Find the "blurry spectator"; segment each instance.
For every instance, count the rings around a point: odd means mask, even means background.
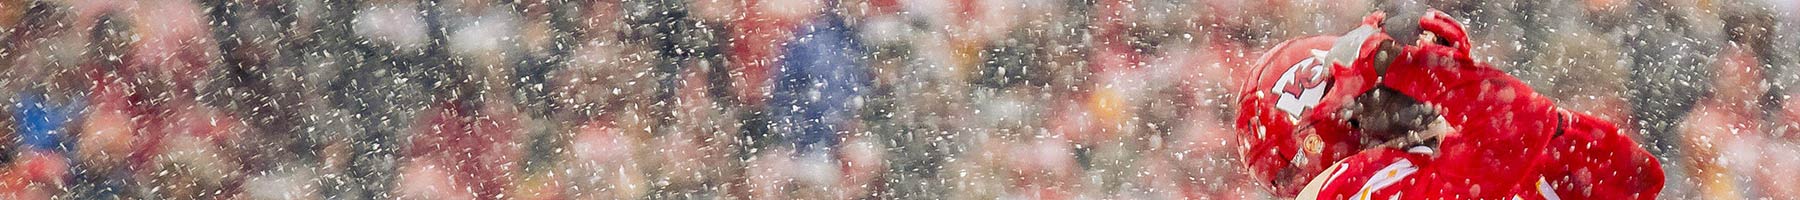
[[[746,0],[737,6],[738,16],[730,26],[732,31],[728,56],[734,65],[732,72],[733,95],[746,104],[760,105],[767,96],[774,71],[780,64],[779,59],[782,55],[781,44],[793,38],[796,27],[803,23],[820,9],[824,7],[821,0]]]
[[[1722,56],[1716,68],[1721,76],[1712,83],[1718,89],[1700,102],[1682,128],[1683,143],[1688,144],[1685,148],[1690,157],[1686,157],[1690,167],[1688,173],[1695,176],[1701,194],[1707,197],[1738,198],[1748,198],[1742,189],[1748,189],[1742,179],[1749,177],[1742,171],[1757,167],[1752,160],[1740,156],[1756,155],[1752,148],[1760,145],[1752,142],[1761,140],[1761,130],[1765,130],[1753,101],[1761,84],[1756,83],[1762,72],[1754,61],[1753,55],[1744,48],[1732,45]]]
[[[66,187],[64,179],[69,173],[69,162],[66,154],[72,145],[66,137],[73,128],[68,126],[76,113],[80,112],[82,102],[70,102],[67,106],[51,104],[42,93],[25,92],[17,99],[19,103],[10,108],[14,110],[10,122],[19,127],[7,136],[5,141],[17,141],[17,143],[3,144],[12,148],[5,149],[4,168],[0,168],[0,192],[0,198],[21,199],[47,199],[60,192]]]
[[[650,181],[640,163],[645,162],[639,151],[643,146],[646,127],[643,122],[647,120],[642,111],[631,109],[592,120],[574,130],[566,160],[561,173],[566,174],[567,197],[578,199],[625,199],[642,197],[648,193]]]
[[[1759,198],[1792,192],[1792,188],[1768,179],[1785,179],[1766,168],[1783,165],[1790,160],[1767,157],[1770,153],[1790,153],[1791,147],[1782,139],[1785,126],[1783,104],[1778,103],[1784,92],[1774,88],[1780,84],[1769,79],[1779,70],[1771,57],[1773,17],[1761,8],[1725,5],[1724,30],[1728,44],[1722,49],[1715,62],[1717,78],[1713,84],[1714,90],[1698,103],[1693,115],[1685,120],[1682,133],[1688,155],[1689,173],[1694,174],[1701,196],[1711,198]]]
[[[1626,31],[1622,40],[1628,60],[1629,79],[1625,85],[1630,85],[1628,95],[1637,127],[1647,134],[1648,143],[1654,145],[1647,150],[1664,157],[1676,156],[1679,133],[1674,129],[1679,119],[1686,115],[1702,92],[1709,89],[1703,80],[1713,74],[1700,66],[1703,44],[1691,39],[1698,36],[1692,24],[1701,19],[1692,16],[1693,5],[1676,3],[1689,3],[1660,0],[1649,0],[1630,3],[1634,11],[1631,18],[1635,19],[1624,29],[1655,30],[1651,31]],[[1669,173],[1674,177],[1680,177],[1679,173]],[[1678,167],[1665,167],[1672,170]]]
[[[124,61],[128,30],[127,25],[114,15],[100,16],[93,24],[88,47],[92,49],[83,63],[88,79],[93,81],[88,99],[91,103],[82,120],[82,132],[75,134],[76,148],[74,157],[78,164],[74,168],[71,196],[91,198],[117,197],[121,195],[131,195],[124,169],[127,164],[124,158],[132,153],[133,145],[141,142],[138,135],[142,128],[137,122],[142,119],[134,116],[139,112],[127,91],[131,89],[122,72]]]
[[[807,25],[800,27],[795,39],[784,47],[784,59],[779,61],[781,67],[775,71],[774,85],[768,107],[777,131],[793,143],[792,148],[796,148],[802,156],[829,155],[845,133],[860,131],[853,128],[859,126],[856,121],[862,95],[870,83],[868,69],[862,53],[862,44],[856,40],[851,29],[838,14],[827,13],[811,20]]]

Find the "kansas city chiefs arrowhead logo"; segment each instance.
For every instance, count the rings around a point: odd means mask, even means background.
[[[1288,116],[1297,120],[1301,115],[1319,104],[1330,83],[1326,80],[1326,67],[1316,58],[1308,58],[1287,69],[1276,81],[1272,89],[1280,89],[1275,107],[1288,113]]]

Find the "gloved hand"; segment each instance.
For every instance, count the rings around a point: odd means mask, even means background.
[[[1434,9],[1428,11],[1420,18],[1419,25],[1421,32],[1421,36],[1417,42],[1419,46],[1432,45],[1439,45],[1448,46],[1458,50],[1457,52],[1465,55],[1469,53],[1471,45],[1465,30],[1460,23],[1445,13]]]
[[[1381,85],[1394,89],[1403,94],[1429,103],[1439,98],[1447,89],[1486,77],[1493,76],[1497,71],[1486,65],[1474,62],[1470,54],[1470,43],[1465,30],[1455,19],[1440,11],[1430,10],[1418,21],[1421,31],[1419,39],[1415,45],[1405,47],[1383,73]]]

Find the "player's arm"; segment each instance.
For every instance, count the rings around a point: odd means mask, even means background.
[[[1493,68],[1458,59],[1442,46],[1425,46],[1408,49],[1385,77],[1382,84],[1436,108],[1455,132],[1443,136],[1433,169],[1440,174],[1445,187],[1436,192],[1451,194],[1465,194],[1483,199],[1504,197],[1536,170],[1537,159],[1559,125],[1560,120],[1554,104],[1547,98],[1539,95],[1520,81]]]
[[[1549,146],[1553,160],[1543,165],[1544,169],[1540,170],[1559,196],[1571,199],[1655,199],[1662,189],[1664,174],[1656,157],[1642,148],[1629,136],[1622,133],[1613,124],[1589,115],[1572,113],[1567,113],[1564,128],[1560,130],[1560,135],[1553,138]]]
[[[1430,21],[1421,23],[1428,34],[1435,31],[1458,32],[1451,34],[1434,34],[1451,38],[1423,37],[1429,40],[1420,45],[1406,48],[1383,76],[1382,85],[1437,108],[1444,119],[1455,131],[1444,136],[1433,169],[1443,187],[1427,192],[1429,196],[1461,196],[1491,199],[1505,198],[1529,177],[1534,179],[1539,156],[1559,125],[1560,120],[1554,104],[1548,98],[1541,96],[1517,79],[1489,66],[1472,62],[1465,47],[1468,43],[1456,25],[1454,30],[1434,29]]]

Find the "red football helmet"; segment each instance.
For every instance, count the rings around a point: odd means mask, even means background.
[[[1277,196],[1294,196],[1307,183],[1307,179],[1324,171],[1325,167],[1362,149],[1359,133],[1347,122],[1348,113],[1343,108],[1357,96],[1375,88],[1380,74],[1398,53],[1399,47],[1379,26],[1384,14],[1376,13],[1365,19],[1364,25],[1342,36],[1317,36],[1287,41],[1274,47],[1259,58],[1245,76],[1239,77],[1238,106],[1235,128],[1239,138],[1239,153],[1250,172],[1259,182],[1266,183]]]

